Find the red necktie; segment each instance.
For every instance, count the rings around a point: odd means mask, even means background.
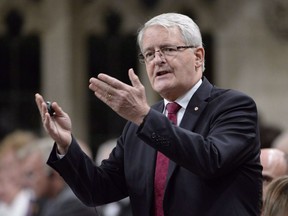
[[[156,166],[155,171],[154,187],[154,191],[155,207],[154,205],[155,211],[155,216],[164,216],[163,207],[163,201],[166,183],[166,178],[168,169],[169,161],[169,160],[165,155],[158,151],[157,154]],[[180,105],[174,102],[172,103],[168,103],[166,107],[166,108],[168,112],[168,117],[176,126],[177,124],[177,113],[181,107]]]

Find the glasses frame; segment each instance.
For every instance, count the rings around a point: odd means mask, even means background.
[[[146,59],[143,53],[139,53],[138,55],[138,59],[141,64],[145,64],[145,62],[148,63],[152,62],[155,59],[156,53],[157,52],[161,53],[166,59],[166,56],[174,56],[174,55],[167,55],[164,50],[167,49],[175,49],[175,54],[176,56],[177,52],[190,48],[196,48],[196,47],[192,45],[186,45],[188,46],[181,45],[183,46],[162,46],[164,47],[157,49],[159,50],[154,50],[154,52],[153,52],[151,60],[147,60],[147,57]]]

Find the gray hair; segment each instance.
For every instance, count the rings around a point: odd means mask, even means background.
[[[158,25],[162,26],[167,29],[172,28],[177,28],[179,29],[183,39],[183,42],[188,46],[193,45],[191,46],[198,47],[203,47],[203,45],[201,33],[198,25],[189,17],[185,15],[177,13],[165,13],[157,16],[153,18],[148,21],[139,29],[137,38],[137,42],[142,53],[142,45],[143,35],[146,29],[154,25]],[[202,71],[206,70],[205,69],[205,62],[204,60],[202,67]]]
[[[138,34],[137,41],[140,48],[142,51],[142,42],[144,31],[149,27],[155,25],[159,25],[164,27],[168,29],[177,27],[180,31],[183,38],[184,43],[187,45],[192,45],[196,47],[203,47],[202,40],[202,38],[200,30],[197,24],[189,17],[185,15],[176,13],[164,13],[153,18],[148,21],[139,29]]]
[[[46,166],[46,161],[47,161],[53,147],[54,143],[54,141],[49,137],[44,137],[35,140],[28,145],[23,148],[19,151],[18,152],[17,156],[19,160],[24,160],[32,154],[36,154],[35,153],[42,155],[41,156],[42,161],[39,161],[40,164],[41,162],[44,166],[46,170],[47,174],[49,174],[52,172],[52,168],[50,168],[47,164]]]

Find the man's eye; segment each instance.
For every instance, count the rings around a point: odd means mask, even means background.
[[[177,51],[175,50],[178,50],[173,47],[164,47],[160,50],[164,53],[171,53]]]
[[[149,57],[153,56],[153,52],[146,52],[145,54],[145,58],[149,58]]]

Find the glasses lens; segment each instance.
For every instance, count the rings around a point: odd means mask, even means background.
[[[139,62],[143,64],[144,62],[145,64],[145,59],[142,53],[141,52],[138,56],[138,58]]]
[[[177,47],[163,47],[161,50],[162,53],[166,56],[175,56],[177,53]]]

